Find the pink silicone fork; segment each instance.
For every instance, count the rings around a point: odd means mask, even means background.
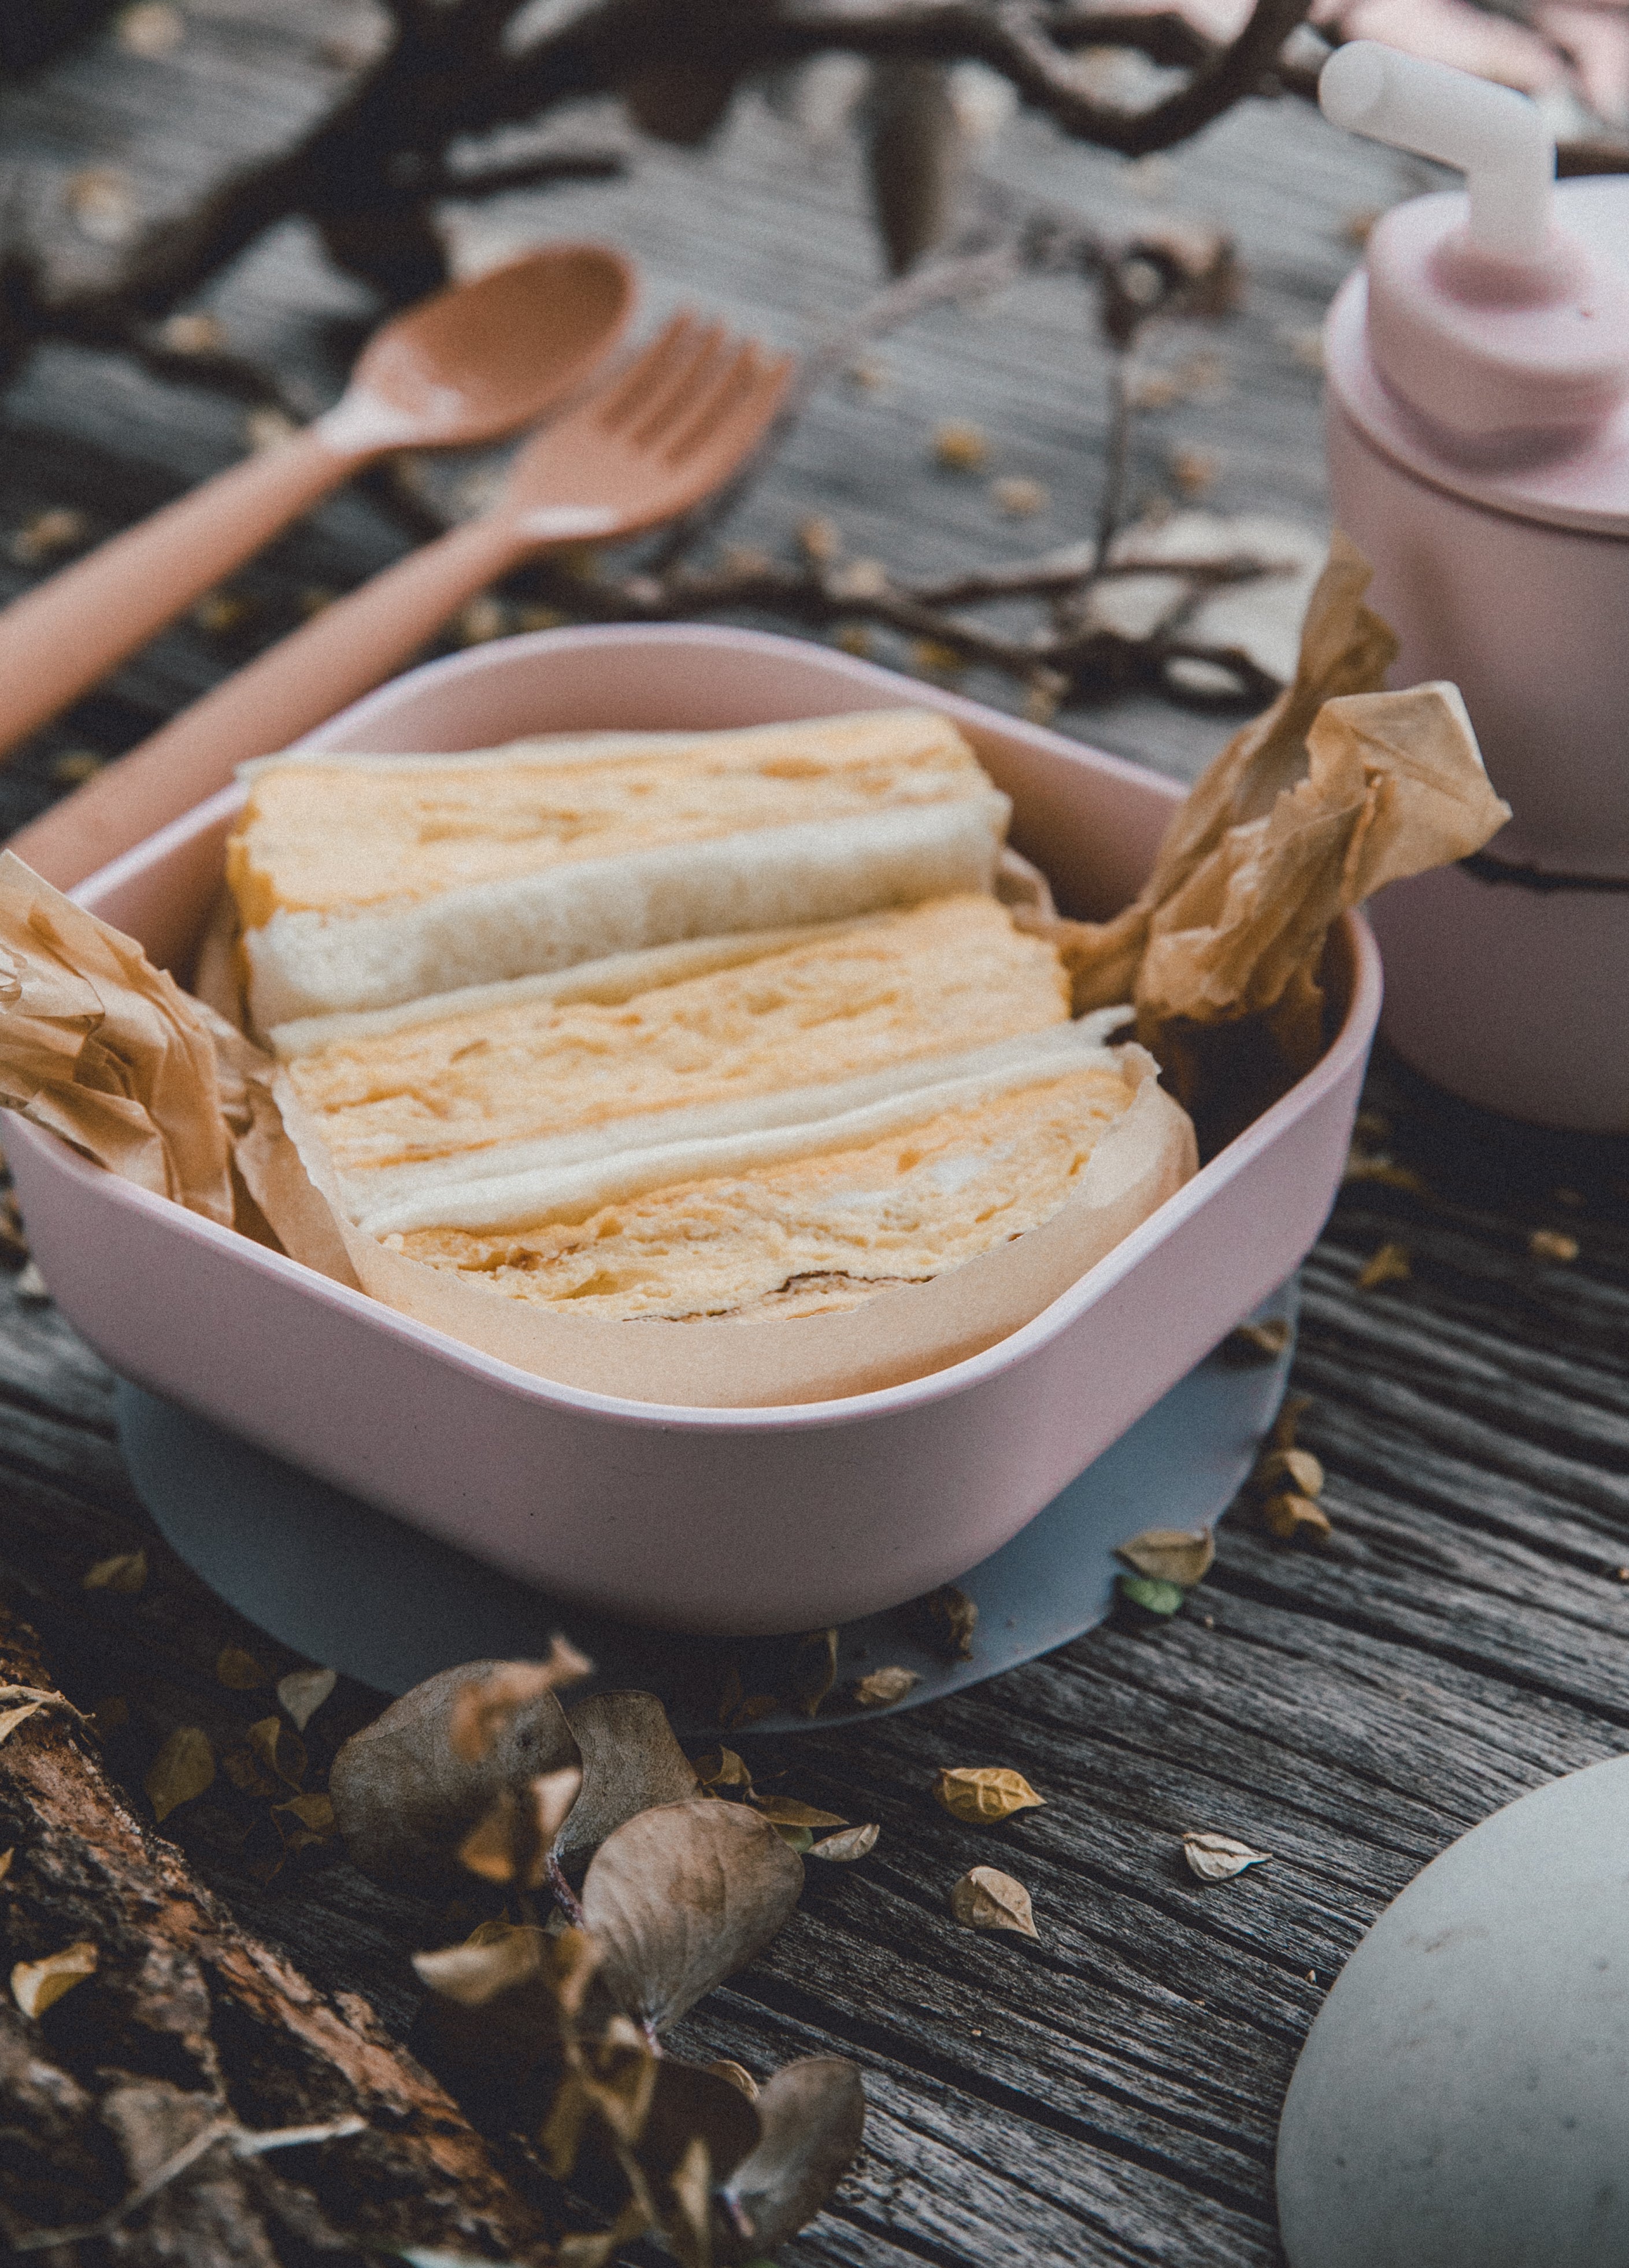
[[[18,832],[9,847],[57,887],[70,887],[229,782],[237,763],[281,748],[396,672],[472,596],[529,557],[576,541],[625,538],[678,515],[726,481],[761,441],[785,392],[793,364],[682,313],[601,392],[537,437],[518,456],[491,510],[422,548],[325,610],[192,705],[139,747]]]

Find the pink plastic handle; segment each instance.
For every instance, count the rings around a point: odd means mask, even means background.
[[[498,518],[474,521],[424,547],[323,611],[199,700],[132,752],[15,835],[7,847],[55,886],[68,889],[230,782],[238,763],[279,750],[396,673],[469,598],[534,548]]]
[[[216,476],[41,584],[0,614],[0,754],[8,750],[75,700],[274,536],[350,477],[359,461],[355,453],[341,453],[309,429]]]

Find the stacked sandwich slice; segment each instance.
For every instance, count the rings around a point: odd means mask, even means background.
[[[421,1311],[446,1325],[449,1285],[479,1304],[477,1342],[511,1351],[491,1319],[499,1304],[565,1322],[712,1324],[895,1316],[902,1376],[965,1353],[969,1330],[898,1303],[999,1254],[1072,1211],[1091,1226],[1078,1248],[1052,1232],[1058,1290],[1192,1173],[1192,1130],[1139,1048],[1112,1044],[1123,1010],[1072,1020],[1068,979],[1051,939],[993,895],[1008,808],[954,727],[927,712],[897,711],[738,733],[525,743],[468,758],[288,758],[257,769],[231,859],[253,1016],[276,1056],[281,1119],[313,1182],[328,1197],[363,1282],[401,1306],[433,1278]],[[828,1369],[807,1331],[768,1336],[807,1360],[808,1393],[876,1381],[877,1356]],[[560,1372],[558,1329],[530,1366]]]

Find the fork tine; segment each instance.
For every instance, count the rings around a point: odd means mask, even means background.
[[[671,372],[689,360],[692,342],[699,328],[698,320],[689,310],[680,310],[620,374],[603,396],[591,405],[595,420],[610,431],[639,411]]]
[[[704,450],[715,451],[722,445],[731,451],[740,446],[738,435],[753,425],[766,426],[783,397],[793,367],[791,358],[767,358],[754,342],[740,348],[701,401],[691,405],[684,423],[667,437],[662,454],[674,466]]]
[[[711,382],[714,371],[729,347],[728,335],[722,324],[708,325],[682,368],[674,371],[654,394],[645,398],[632,428],[624,437],[638,447],[651,448]]]

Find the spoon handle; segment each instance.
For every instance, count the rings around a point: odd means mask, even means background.
[[[44,581],[0,613],[0,755],[64,708],[295,519],[350,477],[362,460],[354,453],[337,451],[311,428],[229,468]]]
[[[467,524],[423,547],[323,611],[184,710],[163,729],[16,834],[7,846],[44,878],[65,890],[229,783],[239,762],[282,749],[403,666],[464,602],[538,547],[516,535],[507,519],[495,516]]]

